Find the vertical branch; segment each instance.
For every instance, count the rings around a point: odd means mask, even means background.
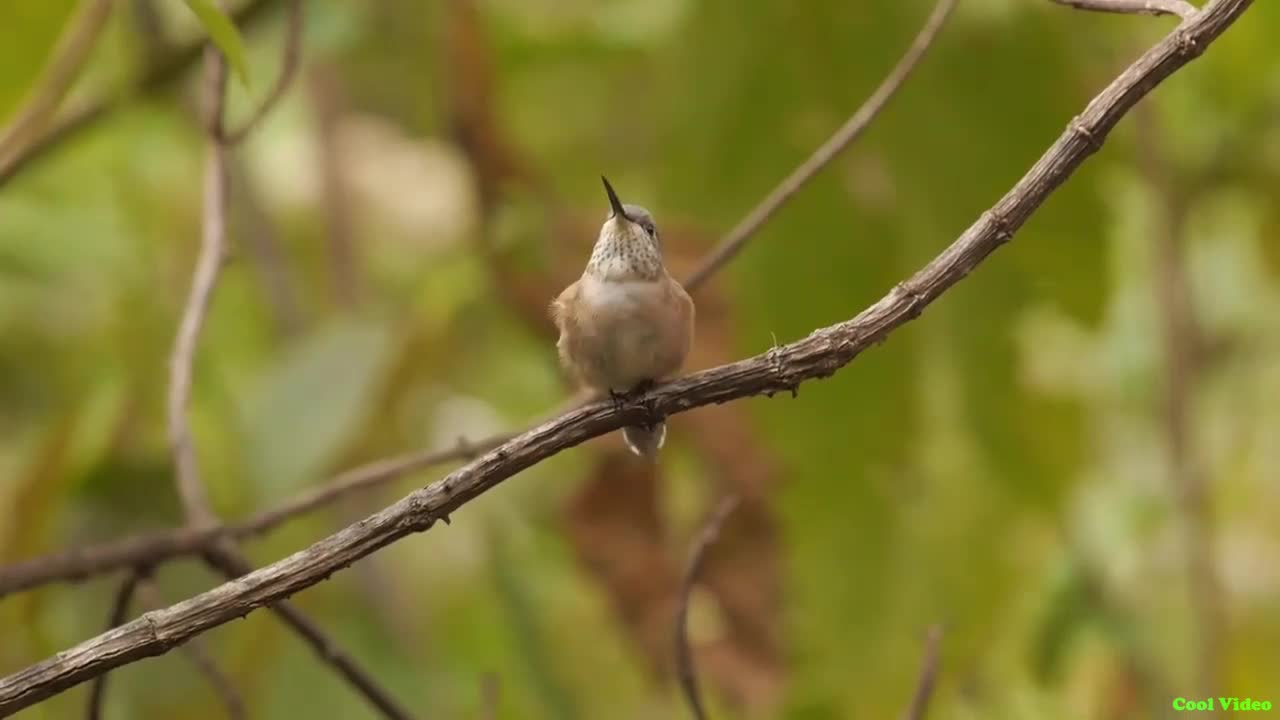
[[[229,720],[242,720],[247,717],[242,698],[230,680],[207,653],[199,639],[194,639],[182,646],[182,650],[205,678],[224,704]],[[165,607],[166,604],[154,582],[147,578],[142,578],[137,591],[142,597],[144,604],[153,609]]]
[[[349,683],[375,708],[384,716],[392,720],[410,720],[413,716],[362,667],[333,641],[318,625],[290,602],[280,601],[269,606],[283,622],[314,650],[320,660],[329,665]],[[246,575],[253,569],[230,543],[217,543],[206,555],[206,562],[230,580]]]
[[[124,623],[132,598],[140,582],[144,580],[147,570],[139,568],[130,571],[121,584],[114,599],[108,621],[108,629],[114,628]],[[102,710],[109,673],[105,673],[95,678],[91,685],[86,716],[88,720],[99,720],[102,715]]]
[[[935,687],[940,655],[940,647],[943,634],[943,628],[941,624],[936,624],[930,627],[926,638],[924,654],[916,688],[910,705],[902,716],[902,720],[924,720]]]
[[[693,590],[709,550],[718,538],[724,524],[740,502],[739,495],[730,495],[723,500],[712,513],[694,543],[686,573],[681,588],[678,601],[675,632],[675,648],[677,676],[691,713],[696,720],[706,720],[707,716],[702,702],[687,629],[688,611]]]
[[[204,120],[208,135],[203,190],[203,215],[199,256],[169,364],[168,411],[168,432],[174,460],[177,489],[188,523],[197,527],[216,524],[199,472],[187,412],[191,393],[194,357],[201,329],[208,311],[226,250],[226,209],[229,184],[225,143],[221,140],[222,120],[226,80],[226,66],[221,54],[210,45],[206,50]]]
[[[234,140],[224,132],[223,113],[227,70],[224,56],[211,45],[206,48],[206,72],[203,110],[207,141],[201,247],[191,287],[171,356],[168,407],[169,434],[175,463],[175,481],[189,528],[216,527],[220,522],[210,507],[204,485],[201,481],[186,410],[190,399],[195,351],[217,282],[226,247],[229,144]],[[282,601],[271,605],[273,611],[378,710],[392,720],[407,720],[410,716],[376,680],[343,651],[312,621],[290,603]],[[205,562],[231,580],[253,571],[251,564],[240,554],[231,538],[218,538],[203,551]],[[273,105],[284,92],[273,91],[264,103]],[[281,74],[289,75],[287,66]]]
[[[1184,561],[1195,626],[1197,693],[1211,697],[1218,691],[1225,623],[1221,586],[1214,558],[1213,512],[1202,465],[1195,448],[1193,426],[1193,404],[1204,342],[1195,314],[1186,267],[1185,248],[1186,222],[1191,199],[1172,179],[1175,172],[1164,155],[1161,129],[1150,104],[1138,107],[1136,116],[1141,124],[1139,153],[1141,169],[1157,200],[1156,232],[1153,239],[1156,303],[1160,316],[1165,364],[1163,412],[1166,458],[1171,485],[1175,493],[1183,531]]]

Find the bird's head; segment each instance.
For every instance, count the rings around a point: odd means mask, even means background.
[[[602,176],[602,181],[609,200],[610,212],[601,229],[587,270],[607,279],[656,279],[663,270],[660,237],[652,215],[642,206],[622,203],[607,179]]]

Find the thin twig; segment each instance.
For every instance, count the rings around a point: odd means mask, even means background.
[[[243,700],[235,686],[207,652],[199,639],[194,639],[181,647],[191,661],[206,679],[225,707],[229,720],[242,720],[247,717]],[[152,580],[144,578],[139,584],[138,593],[146,606],[151,610],[165,605],[158,589]]]
[[[115,596],[108,619],[108,630],[113,629],[123,624],[126,618],[131,601],[136,590],[148,571],[144,568],[139,568],[130,571],[123,580]],[[99,720],[102,715],[102,710],[109,673],[104,673],[95,678],[91,684],[86,715],[89,720]]]
[[[757,358],[700,372],[660,388],[657,395],[668,404],[654,404],[655,411],[678,412],[703,404],[788,388],[774,385],[779,377],[798,382],[809,377],[829,375],[871,343],[909,319],[890,314],[902,308],[918,314],[926,304],[976,266],[990,252],[1009,239],[1026,218],[1090,154],[1098,149],[1110,129],[1136,102],[1171,73],[1192,60],[1251,5],[1251,0],[1218,0],[1190,23],[1177,29],[1125,70],[1082,114],[1006,196],[921,273],[849,323],[829,327],[799,343],[778,347]],[[494,451],[507,459],[493,467],[493,452],[426,489],[384,512],[418,519],[399,529],[400,535],[378,538],[378,547],[434,521],[429,515],[456,507],[546,455],[622,426],[626,419],[637,419],[624,411],[605,413],[598,404],[578,409],[512,439]],[[219,530],[174,532],[129,539],[111,545],[108,552],[85,548],[7,568],[0,572],[0,589],[8,592],[55,580],[78,579],[103,567],[119,567],[120,558],[154,553],[167,558],[200,551]],[[64,678],[57,663],[40,665],[29,670],[44,681],[24,680],[24,673],[9,680],[14,703],[26,704],[95,674],[85,668]],[[811,375],[799,374],[784,361],[799,349],[818,354],[807,359],[825,363]],[[324,576],[310,576],[273,589],[281,597],[320,580]],[[207,617],[187,629],[188,637],[225,621]],[[164,642],[145,646],[137,654],[163,652]],[[510,459],[512,446],[524,448],[519,464]],[[374,474],[358,485],[366,488],[384,476]],[[281,562],[257,572],[279,574]],[[434,498],[435,505],[422,505],[422,492]],[[467,495],[457,495],[454,489],[465,480]],[[326,546],[325,555],[339,555],[336,548]],[[528,447],[531,436],[540,440],[532,450]],[[356,549],[357,554],[372,552],[376,547]],[[350,548],[341,555],[352,561]],[[0,704],[10,701],[0,693]]]
[[[210,506],[199,474],[187,415],[195,350],[218,278],[226,246],[226,223],[228,178],[227,143],[223,136],[223,115],[227,68],[221,53],[211,45],[207,52],[206,114],[203,120],[208,132],[208,158],[206,168],[204,214],[200,256],[170,363],[169,427],[176,468],[175,481],[182,500],[188,526],[198,528],[217,526],[219,521]],[[316,624],[287,602],[275,602],[271,608],[316,651],[321,660],[332,667],[385,716],[394,720],[406,720],[411,716],[366,672],[330,640]],[[232,538],[216,537],[202,553],[206,563],[233,581],[253,569],[239,553]]]
[[[801,382],[830,376],[912,319],[1007,242],[1037,209],[1100,146],[1117,122],[1158,84],[1199,55],[1252,5],[1251,0],[1215,0],[1190,21],[1179,26],[1122,72],[1085,109],[1004,196],[926,266],[853,318],[818,330],[804,338],[741,361],[705,370],[656,387],[636,402],[622,404],[606,401],[592,403],[522,434],[427,487],[419,489],[386,508],[268,566],[165,609],[152,612],[109,633],[88,640],[0,680],[0,714],[11,713],[136,659],[160,654],[204,632],[323,581],[354,562],[410,534],[426,531],[461,507],[516,474],[561,451],[624,426],[649,423],[704,405],[794,390]]]
[[[164,90],[183,77],[189,67],[201,58],[207,40],[203,35],[186,43],[151,66],[132,92],[124,95],[110,95],[97,98],[71,108],[48,130],[23,146],[20,152],[9,161],[0,162],[0,188],[33,161],[40,159],[65,142],[100,123],[125,106],[132,95],[156,93]],[[250,0],[230,13],[233,21],[241,27],[267,16],[266,11],[278,0]]]
[[[229,720],[243,720],[248,716],[240,695],[229,679],[206,652],[201,644],[192,642],[185,645],[181,648],[195,667],[206,679],[215,693],[222,701]]]
[[[222,537],[241,540],[267,533],[292,518],[328,505],[342,498],[380,486],[392,480],[432,466],[463,459],[473,459],[511,439],[516,433],[507,433],[475,442],[461,442],[450,448],[415,452],[376,461],[339,474],[329,482],[303,492],[279,506],[263,511],[243,522],[224,527],[185,527],[132,536],[95,545],[86,546],[0,568],[0,597],[57,581],[74,581],[142,563],[156,565],[175,558],[198,554]]]
[[[249,117],[237,128],[225,131],[221,138],[226,145],[235,146],[243,142],[286,94],[296,76],[300,58],[304,21],[304,0],[290,0],[285,41],[279,70],[274,84],[269,92],[257,106]]]
[[[939,0],[932,12],[904,55],[871,95],[839,129],[803,163],[778,185],[745,217],[726,236],[686,279],[683,286],[692,293],[739,252],[755,232],[796,193],[851,143],[860,136],[884,108],[916,67],[933,43],[955,4],[955,0]]]
[[[24,103],[13,121],[0,134],[0,176],[5,175],[17,163],[20,156],[39,135],[52,117],[88,59],[104,26],[109,18],[113,4],[112,0],[86,0],[84,7],[72,21],[54,49],[48,66],[28,100]]]
[[[1196,7],[1184,0],[1050,0],[1058,4],[1084,10],[1124,14],[1140,14],[1156,16],[1163,15],[1175,15],[1186,21],[1197,12]]]
[[[940,657],[940,646],[944,631],[941,624],[935,624],[929,629],[926,639],[923,659],[920,672],[911,703],[902,716],[902,720],[924,720],[935,685]]]
[[[175,466],[175,480],[188,525],[202,527],[216,524],[198,468],[187,411],[190,400],[195,353],[201,329],[208,312],[226,251],[226,227],[227,195],[229,186],[226,147],[217,138],[221,131],[226,79],[226,67],[219,51],[211,45],[206,52],[205,123],[211,138],[207,144],[203,198],[203,215],[200,249],[188,298],[185,304],[169,365],[168,406],[168,433]]]
[[[688,613],[691,597],[709,549],[718,539],[724,524],[740,503],[740,497],[735,494],[723,499],[709,517],[693,544],[688,564],[679,593],[675,625],[675,661],[677,676],[691,713],[696,720],[706,720],[707,716],[701,697],[687,629]]]
[[[369,702],[390,720],[409,720],[414,716],[398,703],[389,692],[326,634],[320,627],[293,604],[283,600],[270,603],[271,609],[314,650],[319,660],[331,666],[345,679]],[[233,549],[216,544],[205,555],[207,563],[221,572],[231,581],[251,573],[252,566]]]
[[[941,0],[908,51],[867,101],[811,157],[750,211],[703,260],[685,285],[692,293],[733,258],[750,237],[762,227],[786,201],[836,155],[860,135],[907,78],[938,34],[955,0]],[[63,552],[0,569],[0,596],[59,580],[71,581],[145,561],[155,563],[196,552],[208,544],[213,531],[195,532],[185,528],[126,538],[96,547]],[[269,531],[288,519],[324,506],[351,493],[367,490],[429,466],[474,457],[478,451],[484,451],[510,440],[516,433],[504,433],[454,448],[415,452],[379,461],[347,472],[277,508],[265,511],[245,522],[227,529],[227,536],[243,538]],[[567,407],[578,407],[582,403],[574,399]]]

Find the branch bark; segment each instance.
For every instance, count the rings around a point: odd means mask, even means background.
[[[1078,9],[1121,14],[1174,15],[1186,20],[1197,12],[1196,7],[1183,0],[1050,0],[1056,3]]]
[[[0,680],[0,713],[11,713],[136,659],[161,654],[199,634],[320,582],[356,561],[408,535],[421,532],[511,476],[563,450],[626,425],[652,423],[669,414],[755,395],[794,392],[801,382],[829,376],[912,319],[1011,238],[1037,208],[1097,149],[1117,122],[1156,85],[1195,58],[1252,4],[1251,0],[1216,0],[1142,55],[1092,101],[1010,191],[929,264],[852,319],[812,332],[808,337],[745,360],[705,370],[658,387],[640,399],[626,404],[594,402],[521,434],[442,479],[284,559],[163,610],[152,612]]]
[[[268,532],[292,517],[322,507],[356,492],[370,489],[414,471],[456,460],[470,459],[511,439],[516,433],[504,433],[473,442],[459,441],[454,448],[415,452],[381,460],[344,472],[325,484],[306,491],[278,507],[260,513],[246,521],[223,528],[177,528],[78,548],[0,568],[0,596],[56,581],[71,581],[141,564],[156,565],[173,558],[198,553],[224,536],[239,540]],[[828,140],[759,203],[713,248],[685,282],[691,294],[722,269],[789,199],[835,157],[857,139],[884,108],[932,44],[954,5],[954,0],[940,0],[909,48],[873,93]],[[580,406],[586,397],[570,399],[556,414]]]
[[[228,156],[232,139],[225,134],[223,114],[227,71],[225,58],[211,44],[206,50],[205,125],[208,133],[201,248],[189,295],[170,360],[170,380],[168,404],[169,431],[176,471],[175,480],[188,528],[218,527],[219,521],[211,507],[199,474],[187,411],[190,400],[195,350],[219,277],[227,243]],[[314,650],[322,661],[331,667],[385,716],[394,720],[407,720],[412,716],[369,674],[327,636],[320,627],[288,602],[272,603],[272,610]],[[205,563],[232,582],[253,568],[240,553],[232,538],[218,537],[203,552]],[[292,36],[300,30],[300,5],[296,3],[287,55],[297,52],[298,38]],[[260,118],[283,93],[284,86],[271,93],[253,118]],[[285,83],[293,74],[287,66],[281,70]]]
[[[247,716],[242,698],[230,679],[217,665],[198,639],[194,639],[181,648],[196,668],[207,680],[211,688],[219,697],[225,708],[228,720],[244,720]],[[163,607],[163,599],[153,580],[145,578],[138,585],[137,591],[145,605],[150,608]],[[105,674],[98,679],[106,678]]]
[[[191,391],[195,352],[202,327],[210,306],[226,251],[226,218],[228,187],[227,149],[221,139],[226,76],[225,64],[218,50],[211,45],[206,50],[205,121],[210,139],[207,143],[204,181],[201,243],[195,271],[170,358],[167,413],[169,439],[175,467],[175,483],[188,525],[199,527],[216,525],[199,472],[187,414]]]
[[[339,499],[428,467],[460,459],[472,459],[514,437],[512,432],[473,443],[462,441],[453,447],[437,450],[415,452],[376,461],[339,474],[328,483],[300,494],[279,506],[263,511],[243,522],[223,527],[184,527],[133,536],[95,545],[81,547],[0,568],[0,599],[10,594],[56,581],[75,581],[100,574],[140,565],[156,565],[175,558],[199,554],[223,537],[241,540],[266,533],[294,517],[327,505]]]
[[[144,581],[147,570],[141,568],[128,573],[122,582],[114,598],[107,625],[108,631],[124,623],[132,598],[140,583]],[[88,720],[100,720],[109,674],[103,674],[93,679],[90,690],[86,715]]]

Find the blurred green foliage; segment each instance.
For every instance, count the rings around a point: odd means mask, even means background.
[[[1184,522],[1169,465],[1158,253],[1174,191],[1193,309],[1208,349],[1190,384],[1190,454],[1207,484],[1228,626],[1222,638],[1221,693],[1263,698],[1280,687],[1280,402],[1280,56],[1274,40],[1280,5],[1259,1],[1209,52],[1155,91],[1146,124],[1132,116],[1006,247],[915,321],[831,379],[801,387],[797,398],[737,402],[783,471],[770,499],[781,524],[785,693],[768,718],[894,717],[911,696],[926,626],[947,623],[935,718],[1165,717],[1173,696],[1196,694],[1197,627],[1185,567]],[[564,397],[550,342],[494,286],[473,167],[452,141],[448,88],[476,81],[445,59],[450,17],[441,2],[308,2],[307,66],[284,103],[237,154],[232,253],[199,349],[192,417],[202,471],[223,517],[244,517],[361,460],[516,428]],[[68,141],[0,188],[0,555],[3,563],[178,521],[164,430],[165,365],[199,239],[202,139],[190,104],[196,71],[179,89],[129,98],[96,127]],[[596,178],[605,171],[624,197],[712,236],[731,225],[861,102],[909,43],[930,3],[691,0],[485,0],[479,4],[501,129],[563,201],[593,222],[605,211]],[[734,309],[731,355],[753,354],[854,314],[936,254],[1010,187],[1104,83],[1173,24],[1170,20],[1080,13],[1039,0],[963,0],[935,49],[865,138],[796,197],[720,278]],[[397,544],[296,599],[422,717],[479,717],[482,677],[497,676],[502,718],[681,717],[673,687],[654,684],[601,589],[581,570],[562,528],[562,508],[588,467],[587,448],[558,455],[456,514],[453,524]],[[201,637],[244,694],[254,717],[372,717],[368,708],[264,612]],[[103,579],[37,590],[0,601],[0,673],[9,673],[103,630],[114,582]],[[107,717],[220,718],[216,697],[177,652],[115,672]],[[11,116],[37,76],[74,3],[19,1],[0,4],[0,120]],[[77,96],[117,95],[139,71],[142,2],[122,2]],[[270,562],[440,474],[437,470],[300,520],[249,547],[256,562]],[[513,186],[497,201],[502,247],[538,272],[559,243]],[[243,32],[252,87],[231,86],[230,115],[241,118],[275,75],[285,13],[276,11]],[[351,237],[336,235],[318,147],[341,140]],[[218,581],[186,561],[158,574],[165,597],[176,602]],[[666,501],[672,554],[684,552],[695,514],[677,508],[691,493],[676,486]],[[32,719],[78,717],[87,693],[78,687],[20,715]],[[188,38],[200,30],[184,7],[154,2],[163,32]],[[345,111],[338,138],[322,134],[322,84],[336,86]],[[700,470],[683,462],[677,433],[671,484],[700,484]],[[1156,144],[1166,183],[1154,183],[1142,164],[1142,142]],[[714,696],[714,717],[761,717]],[[360,278],[359,303],[343,296],[341,272]],[[358,260],[344,270],[334,244],[351,241]]]

